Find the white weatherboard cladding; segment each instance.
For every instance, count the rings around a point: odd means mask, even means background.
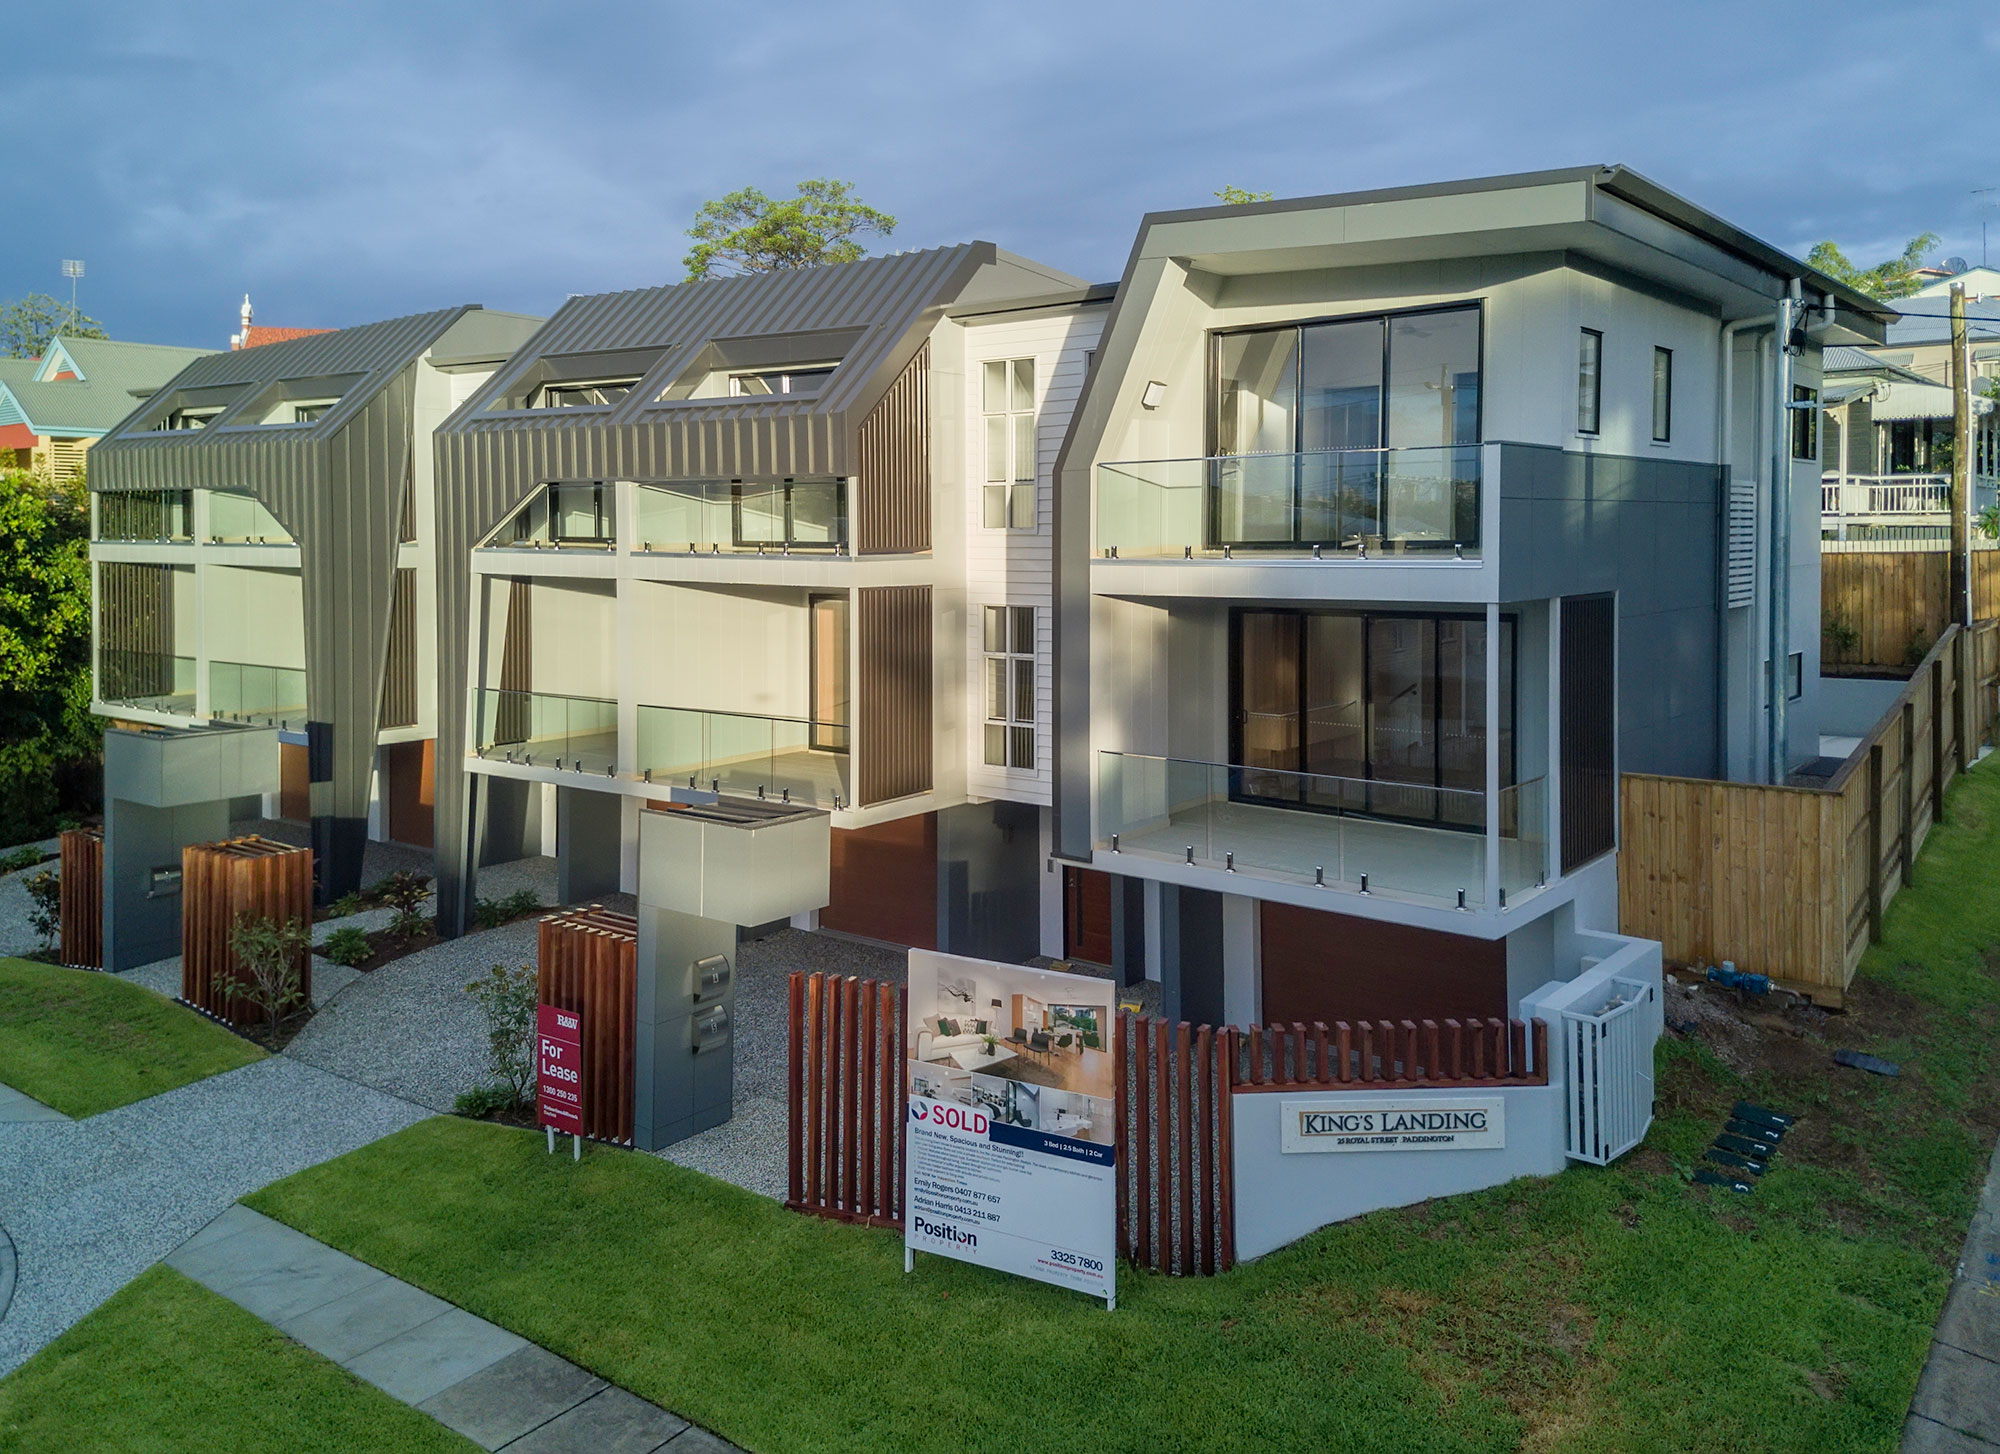
[[[966,330],[963,496],[966,569],[967,790],[970,796],[1046,805],[1050,802],[1053,734],[1052,472],[1088,368],[1088,353],[1096,347],[1107,309],[1098,306],[1010,321],[971,324]],[[1035,531],[989,530],[983,525],[982,492],[986,474],[981,383],[984,362],[1030,357],[1036,361],[1037,523]],[[986,605],[1033,606],[1036,610],[1036,769],[995,768],[984,761],[985,677],[983,626]]]

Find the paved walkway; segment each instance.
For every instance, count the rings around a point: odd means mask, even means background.
[[[0,1224],[10,1235],[18,1260],[13,1300],[0,1324],[0,1375],[8,1373],[243,1196],[279,1178],[344,1153],[426,1117],[423,1108],[278,1056],[77,1122],[60,1118],[0,1124]]]
[[[643,1454],[665,1448],[680,1454],[735,1447],[526,1340],[245,1207],[225,1211],[166,1259],[168,1265],[241,1306],[302,1344],[488,1449],[530,1454]]]
[[[1903,1454],[1987,1454],[2000,1449],[2000,1144],[1995,1151],[1963,1251],[1905,1427]]]
[[[69,1120],[64,1114],[4,1084],[0,1084],[0,1124],[9,1124]]]

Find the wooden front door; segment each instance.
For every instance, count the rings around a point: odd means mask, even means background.
[[[1112,876],[1104,872],[1067,865],[1064,870],[1065,958],[1109,966],[1113,960],[1112,915],[1113,891]]]
[[[307,822],[311,817],[307,747],[303,744],[280,743],[281,784],[279,796],[278,817],[284,821]]]
[[[420,847],[434,846],[434,793],[435,771],[434,740],[427,740],[390,744],[383,749],[383,764],[386,781],[388,837],[393,841]]]

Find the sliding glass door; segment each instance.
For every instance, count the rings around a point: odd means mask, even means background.
[[[1450,615],[1240,609],[1232,615],[1232,797],[1252,802],[1475,828],[1483,823],[1488,692],[1485,619]],[[1514,782],[1513,693],[1515,635],[1512,617],[1501,618],[1501,680],[1496,708],[1503,787]]]

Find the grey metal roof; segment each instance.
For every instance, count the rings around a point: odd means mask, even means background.
[[[1858,347],[1847,345],[1828,345],[1822,351],[1822,373],[1830,380],[1835,374],[1865,374],[1875,378],[1896,379],[1919,383],[1933,382],[1900,364]]]
[[[1899,300],[1893,307],[1901,311],[1887,329],[1887,344],[1906,347],[1927,343],[1948,343],[1950,338],[1949,299],[1935,296]],[[1970,337],[1975,343],[1988,342],[2000,337],[2000,301],[1967,302],[1965,309]]]

